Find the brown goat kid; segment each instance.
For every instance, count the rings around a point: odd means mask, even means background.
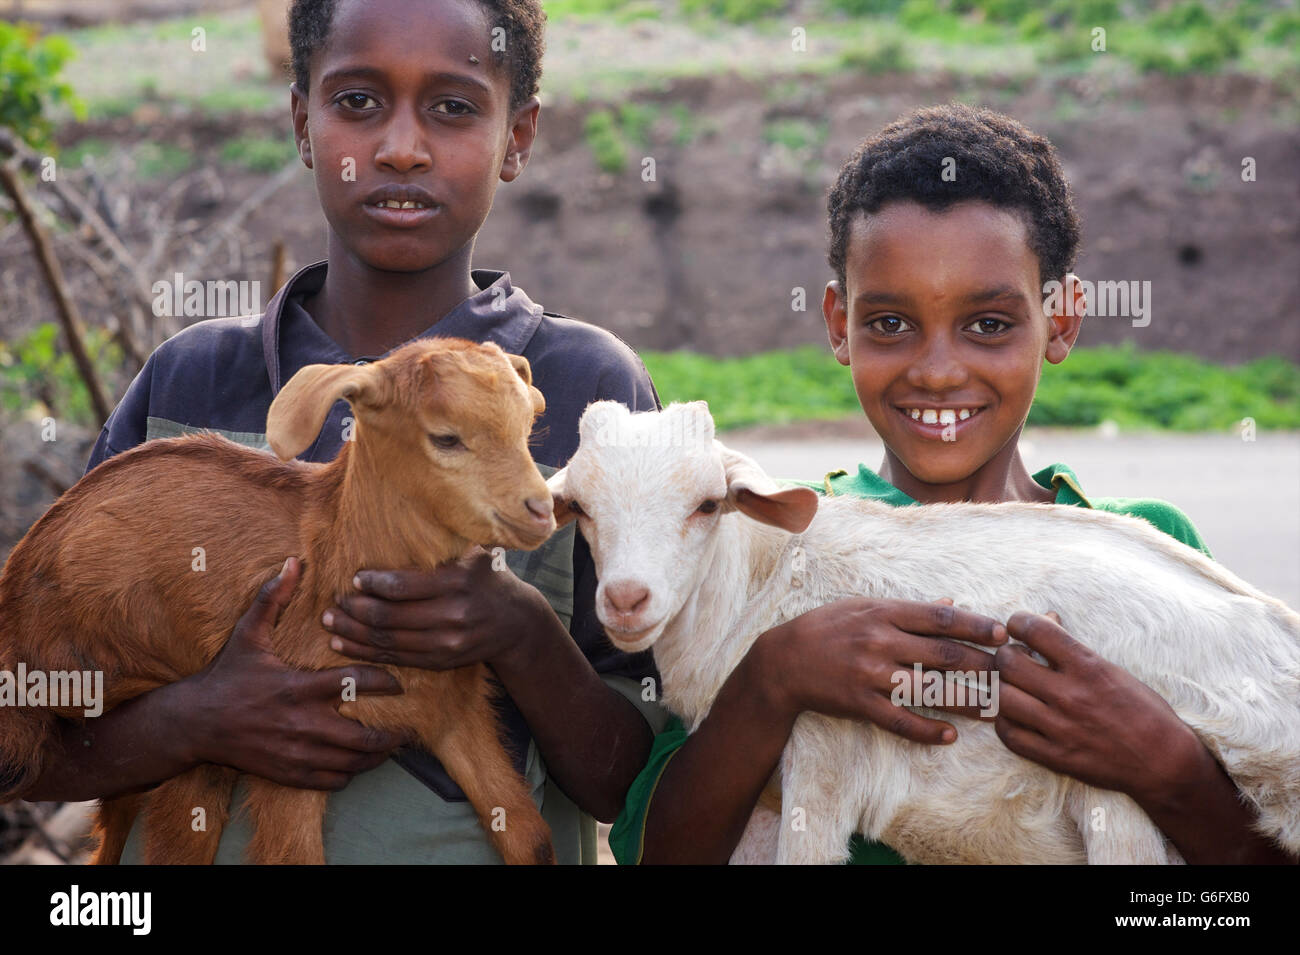
[[[14,549],[0,577],[0,670],[104,671],[104,709],[195,673],[211,663],[263,583],[293,555],[302,556],[302,577],[272,636],[276,655],[294,667],[316,670],[355,663],[332,650],[318,621],[363,567],[433,569],[462,555],[472,545],[533,550],[555,530],[549,491],[527,448],[532,422],[545,408],[525,359],[457,338],[414,341],[371,366],[315,365],[301,369],[277,395],[268,413],[268,441],[279,459],[210,434],[151,441],[103,462],[58,500]],[[512,864],[553,863],[550,832],[499,739],[486,667],[480,664],[442,672],[387,666],[405,690],[397,696],[362,695],[340,705],[340,713],[370,727],[414,732],[464,790],[494,846]],[[143,812],[146,863],[212,863],[227,818],[237,770],[204,764],[145,793],[108,800],[101,805],[99,863],[117,863],[136,814]],[[248,776],[248,812],[256,830],[247,854],[256,863],[322,864],[326,792],[289,788]],[[55,715],[81,720],[81,709],[0,707],[0,800],[13,798],[40,775],[44,750],[55,740]],[[314,442],[333,404],[342,397],[352,403],[355,435],[328,465],[292,460]],[[191,829],[194,808],[205,808],[206,832]],[[505,828],[491,826],[494,808],[505,810]],[[196,570],[196,548],[202,548],[206,570]]]

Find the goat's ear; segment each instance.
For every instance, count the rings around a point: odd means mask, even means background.
[[[780,487],[750,458],[723,445],[715,440],[715,447],[721,452],[727,481],[727,503],[750,518],[792,533],[802,533],[815,517],[818,505],[818,494],[809,487]]]
[[[570,499],[566,492],[567,469],[561,469],[547,479],[547,484],[552,493],[553,513],[558,529],[576,518],[576,514],[570,507]]]
[[[532,378],[530,364],[523,356],[507,353],[507,356],[512,366],[525,383],[532,386]]]
[[[317,364],[306,366],[298,371],[278,393],[269,410],[267,422],[267,439],[274,453],[282,460],[290,460],[308,448],[318,435],[332,406],[342,397],[354,403],[375,399],[383,373],[373,365],[360,366],[347,364],[333,365]]]
[[[545,399],[541,391],[532,385],[531,367],[527,359],[521,356],[507,353],[507,357],[515,371],[528,387],[533,409],[534,416],[543,414],[546,408]]]

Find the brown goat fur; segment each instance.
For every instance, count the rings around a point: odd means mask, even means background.
[[[332,650],[319,621],[361,568],[434,569],[474,546],[534,549],[554,531],[549,492],[527,449],[532,422],[545,406],[524,358],[458,339],[417,340],[371,366],[315,365],[300,370],[278,394],[268,414],[268,441],[281,460],[208,433],[151,441],[103,462],[58,500],[14,549],[0,577],[0,669],[104,671],[104,709],[197,672],[212,661],[261,587],[292,556],[302,557],[302,577],[271,638],[277,656],[295,668],[317,670],[356,663]],[[339,711],[369,727],[413,731],[464,790],[496,848],[508,863],[553,862],[549,830],[500,742],[484,664],[444,671],[386,666],[405,690],[398,696],[362,695]],[[143,812],[146,863],[210,863],[214,858],[238,772],[206,764],[140,794],[105,800],[100,810],[100,863],[116,863],[137,813]],[[322,823],[327,793],[287,788],[250,776],[247,806],[255,831],[248,857],[258,863],[323,863]],[[45,751],[56,742],[56,716],[81,720],[81,710],[0,707],[0,800],[13,798],[40,775]],[[314,442],[334,402],[347,397],[356,420],[353,438],[328,465],[291,460]],[[206,808],[207,831],[191,830],[193,808]],[[495,806],[507,812],[503,831],[490,825]],[[206,570],[193,570],[197,547],[203,548]]]

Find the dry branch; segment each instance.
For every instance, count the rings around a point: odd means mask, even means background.
[[[74,361],[87,388],[100,426],[104,424],[110,413],[110,406],[97,373],[86,351],[81,331],[82,323],[76,306],[69,292],[61,267],[43,227],[38,222],[17,169],[17,163],[12,161],[0,163],[0,184],[9,195],[36,252],[37,258],[55,301]]]

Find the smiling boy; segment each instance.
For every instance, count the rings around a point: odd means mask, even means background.
[[[822,302],[828,336],[838,361],[849,367],[862,408],[886,447],[879,471],[834,472],[819,483],[828,494],[855,494],[902,506],[957,501],[1031,501],[1091,507],[1141,516],[1188,545],[1206,550],[1194,528],[1177,508],[1156,499],[1088,499],[1072,470],[1058,463],[1031,476],[1017,446],[1045,360],[1060,364],[1077,339],[1086,305],[1072,273],[1080,232],[1069,189],[1050,143],[1003,115],[956,105],[916,111],[861,145],[844,166],[829,198],[832,280]],[[728,680],[705,720],[690,737],[676,720],[661,734],[610,838],[619,862],[724,862],[734,850],[802,710],[866,721],[922,744],[943,745],[956,738],[957,727],[892,705],[893,675],[919,664],[941,670],[999,671],[998,737],[1015,753],[1091,785],[1129,794],[1190,862],[1293,862],[1250,828],[1255,817],[1209,751],[1160,697],[1126,672],[1098,657],[1069,637],[1069,621],[1025,611],[1002,623],[951,607],[936,579],[934,604],[853,599],[836,602],[763,634]],[[852,862],[900,862],[888,847],[854,839]],[[1044,313],[1044,286],[1052,279],[1066,283],[1074,307]],[[1048,667],[1006,642],[1008,633],[1044,656]],[[993,656],[945,637],[999,648]],[[1087,571],[1060,567],[1062,576]]]
[[[636,354],[608,331],[541,311],[504,273],[471,269],[474,242],[498,187],[523,173],[536,133],[544,16],[536,0],[296,0],[289,17],[295,76],[291,100],[294,133],[303,163],[312,170],[328,229],[328,259],[294,275],[259,318],[201,321],[157,349],[105,426],[88,467],[151,438],[207,429],[262,448],[268,407],[283,384],[307,363],[369,362],[416,337],[453,336],[492,342],[527,359],[547,406],[534,431],[533,456],[544,474],[562,466],[576,448],[578,416],[589,402],[609,397],[642,411],[659,405],[652,384]],[[218,659],[198,674],[141,696],[83,727],[68,725],[42,776],[20,794],[30,799],[83,800],[143,790],[201,763],[218,763],[286,785],[332,790],[324,825],[328,862],[500,862],[459,789],[430,753],[410,747],[387,759],[404,740],[339,716],[341,677],[352,676],[360,692],[397,692],[387,672],[363,665],[313,674],[289,670],[270,652],[268,635],[301,573],[292,560],[243,617]],[[557,535],[535,553],[508,555],[512,573],[498,571],[488,554],[429,573],[391,568],[360,568],[360,591],[325,613],[320,638],[358,660],[442,669],[486,661],[506,691],[502,728],[551,828],[558,862],[594,861],[594,825],[587,814],[612,819],[648,752],[656,711],[641,712],[641,681],[654,674],[647,657],[627,657],[609,646],[594,615],[595,570],[582,536]],[[331,461],[349,436],[349,406],[339,401],[304,460]],[[215,861],[239,862],[250,834],[247,821],[236,816],[227,824]],[[139,858],[138,824],[123,859]]]

